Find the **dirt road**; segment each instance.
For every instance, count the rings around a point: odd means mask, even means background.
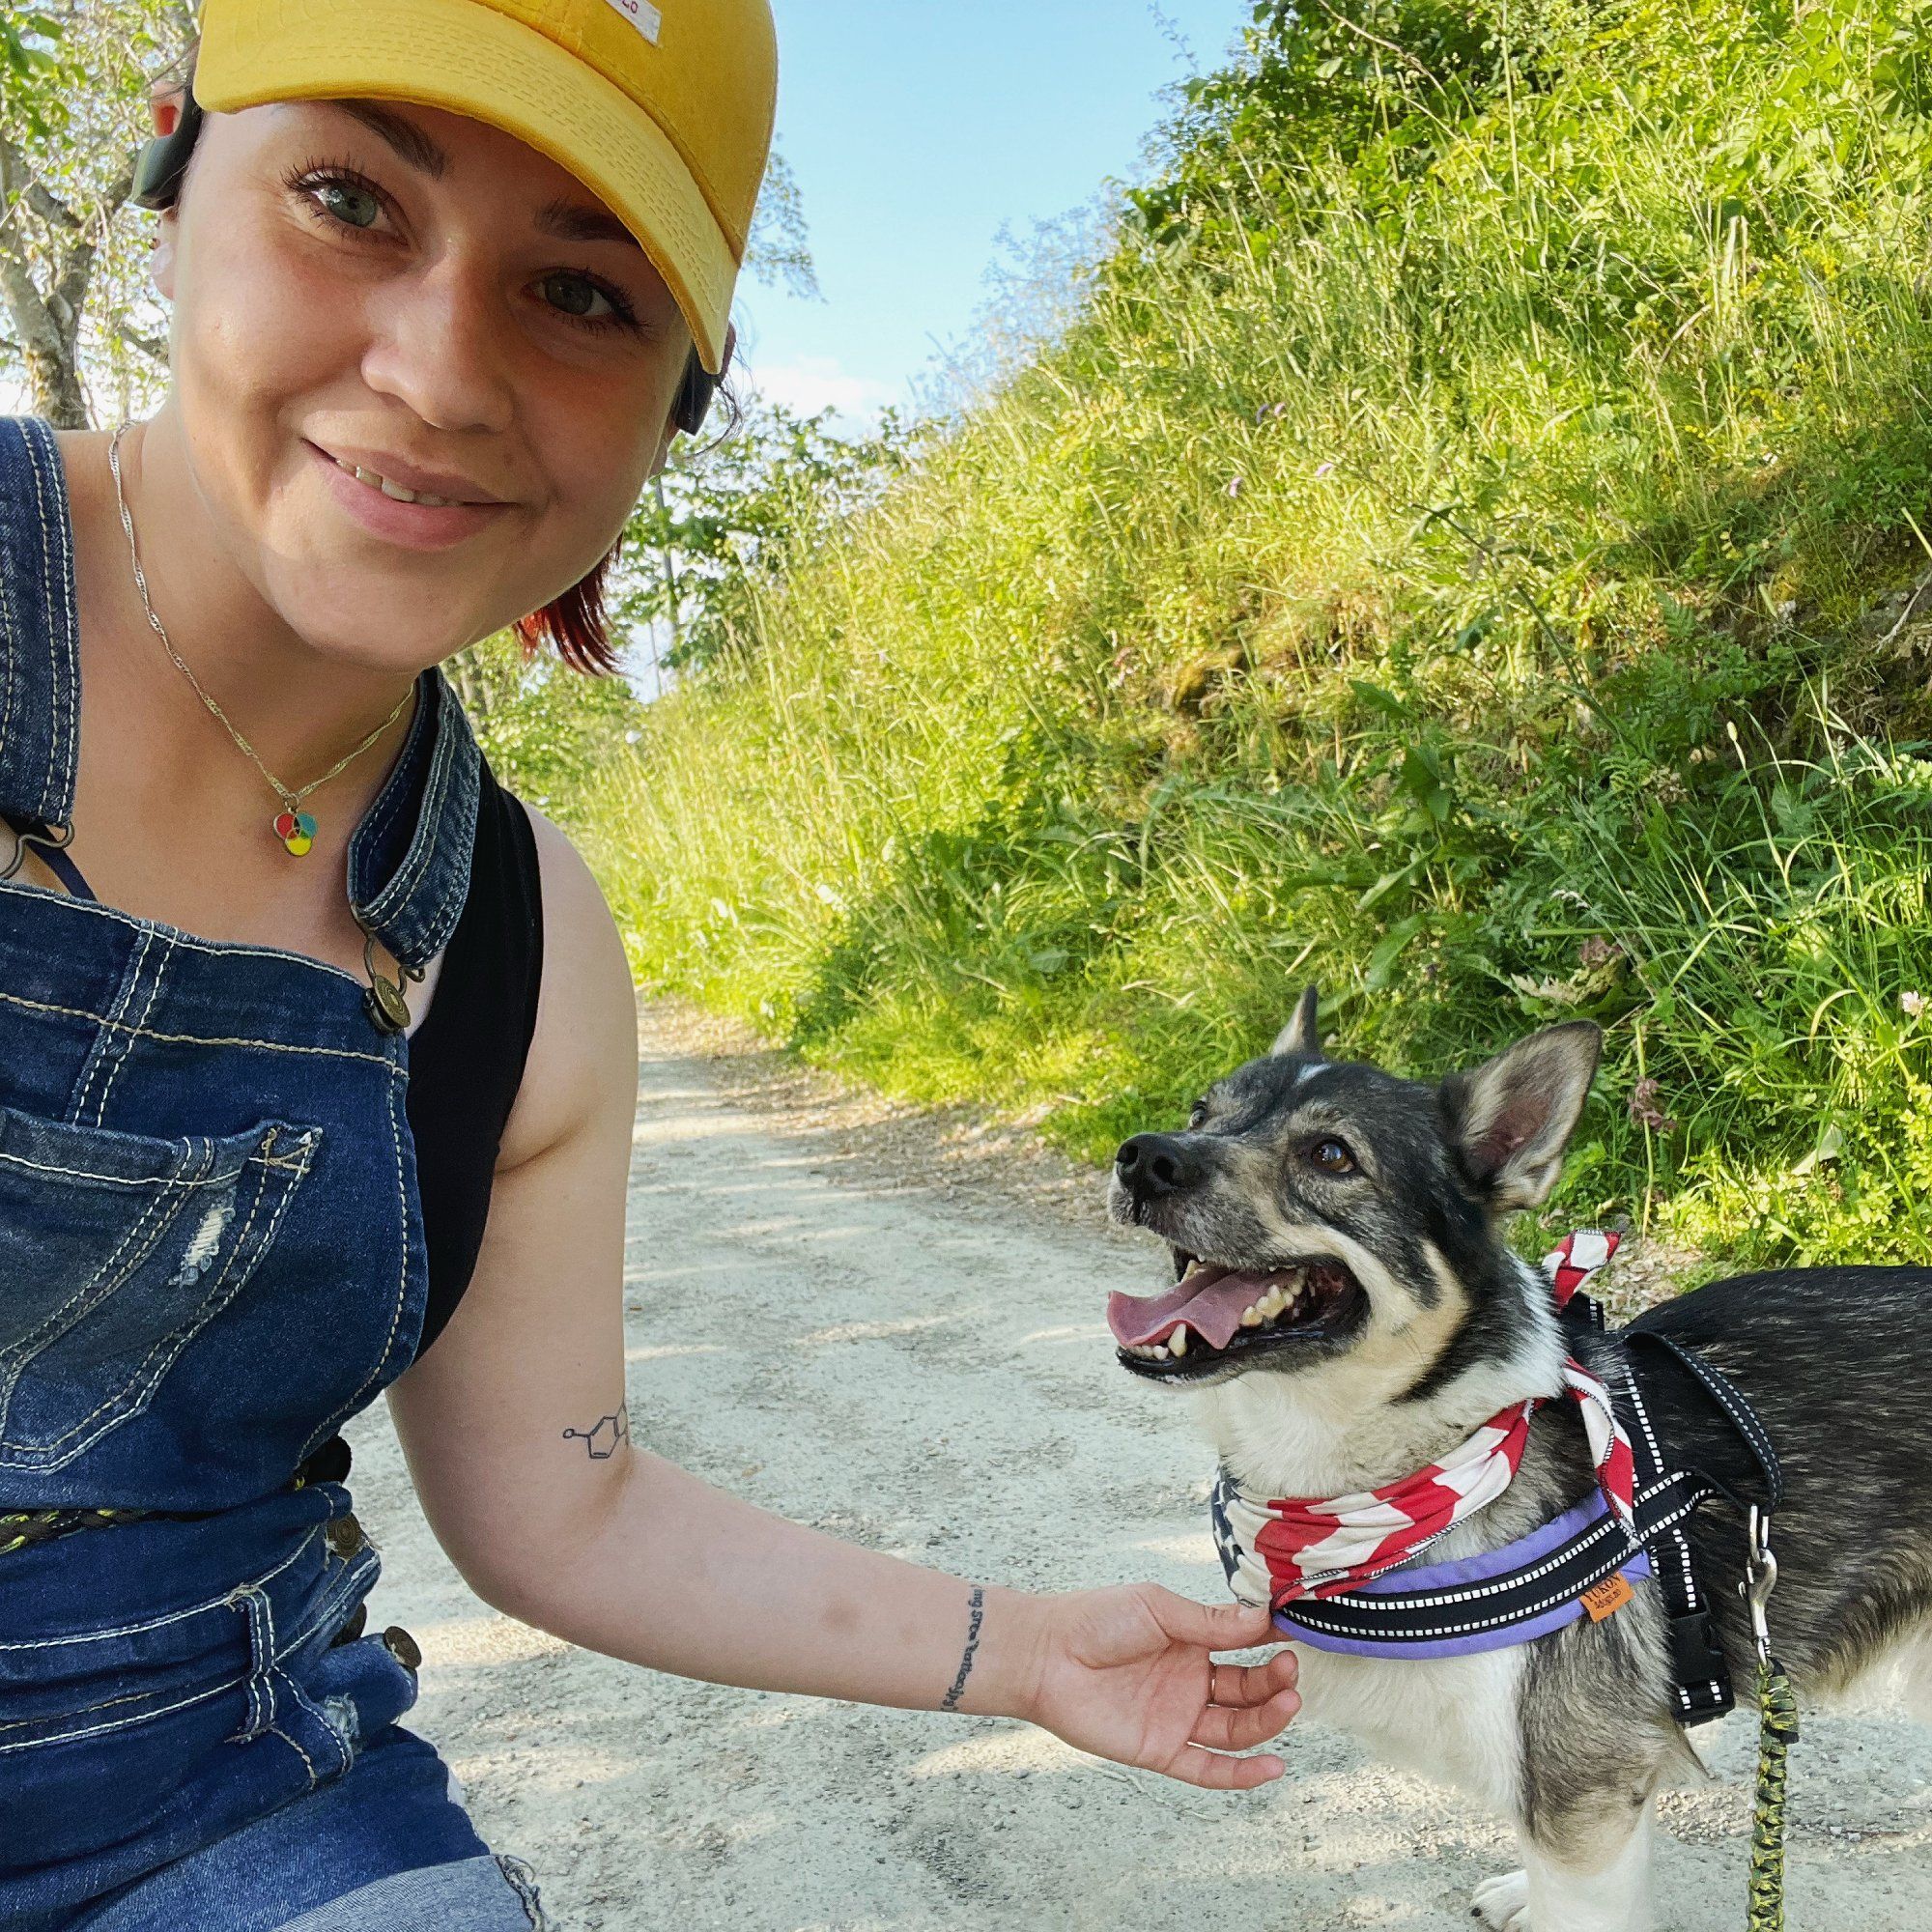
[[[1115,1369],[1099,1312],[1107,1288],[1151,1280],[1142,1247],[1104,1226],[1090,1179],[951,1122],[838,1098],[761,1056],[709,1051],[679,1015],[649,1013],[636,1135],[629,1273],[631,1406],[639,1440],[756,1501],[874,1546],[987,1578],[1050,1588],[1149,1577],[1211,1599],[1225,1594],[1205,1528],[1206,1462],[1182,1413]],[[1310,1932],[1464,1924],[1473,1884],[1510,1862],[1504,1833],[1447,1794],[1371,1765],[1344,1739],[1309,1726],[1290,1734],[1291,1778],[1264,1793],[1219,1798],[1087,1759],[1018,1724],[855,1709],[661,1678],[570,1649],[484,1610],[440,1558],[412,1500],[384,1416],[356,1431],[358,1510],[385,1550],[375,1618],[411,1627],[428,1654],[415,1725],[442,1744],[491,1841],[535,1862],[558,1924],[572,1932],[750,1932],[1184,1928],[1189,1932]],[[1921,1932],[1932,1920],[1932,1733],[1887,1720],[1811,1716],[1793,1762],[1793,1932]],[[1715,1742],[1716,1782],[1665,1797],[1661,1892],[1672,1932],[1741,1924],[1750,1736],[1735,1719]]]

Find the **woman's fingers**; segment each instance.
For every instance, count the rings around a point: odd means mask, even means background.
[[[1146,1599],[1166,1634],[1174,1639],[1212,1650],[1230,1650],[1246,1648],[1269,1642],[1272,1630],[1270,1614],[1265,1608],[1235,1604],[1206,1605],[1156,1585],[1148,1590]]]
[[[1165,1774],[1186,1783],[1212,1790],[1249,1790],[1284,1776],[1286,1766],[1280,1758],[1272,1756],[1228,1756],[1193,1745],[1185,1746],[1164,1769]]]
[[[1209,1705],[1204,1709],[1191,1734],[1191,1744],[1216,1750],[1245,1750],[1273,1737],[1286,1727],[1301,1707],[1299,1696],[1293,1689],[1284,1689],[1265,1702],[1240,1710]]]
[[[1222,1707],[1240,1708],[1262,1704],[1296,1682],[1297,1661],[1292,1651],[1284,1648],[1261,1665],[1213,1664],[1210,1682],[1212,1702]]]

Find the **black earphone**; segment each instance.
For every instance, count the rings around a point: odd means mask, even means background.
[[[138,155],[130,201],[148,210],[162,211],[175,206],[204,117],[190,85],[184,88],[180,117],[170,132],[151,138]],[[671,416],[676,429],[694,438],[700,433],[724,374],[729,369],[736,345],[736,327],[727,327],[721,369],[716,375],[706,370],[695,350],[683,378]]]

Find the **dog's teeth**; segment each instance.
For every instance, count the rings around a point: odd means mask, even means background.
[[[1166,1346],[1156,1345],[1151,1351],[1154,1358],[1162,1361],[1169,1360],[1170,1352]]]
[[[1182,1357],[1186,1354],[1189,1343],[1189,1332],[1184,1323],[1177,1327],[1170,1339],[1169,1347],[1172,1354],[1175,1358]]]
[[[1251,1329],[1260,1326],[1264,1319],[1259,1304],[1253,1304],[1243,1311],[1239,1319],[1242,1327]]]

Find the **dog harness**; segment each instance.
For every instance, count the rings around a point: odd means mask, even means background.
[[[1421,1472],[1375,1492],[1336,1499],[1249,1497],[1224,1468],[1215,1480],[1210,1505],[1215,1543],[1236,1597],[1270,1608],[1283,1635],[1327,1651],[1376,1658],[1424,1660],[1475,1654],[1530,1641],[1587,1616],[1602,1620],[1629,1602],[1635,1580],[1650,1577],[1661,1591],[1670,1633],[1676,1719],[1686,1726],[1720,1717],[1734,1705],[1730,1680],[1681,1525],[1700,1503],[1729,1491],[1706,1473],[1671,1466],[1644,1398],[1637,1344],[1654,1345],[1692,1377],[1744,1438],[1765,1481],[1768,1510],[1781,1502],[1781,1479],[1772,1447],[1741,1394],[1712,1364],[1663,1335],[1626,1330],[1627,1373],[1611,1388],[1570,1354],[1564,1365],[1564,1392],[1580,1406],[1598,1476],[1596,1492],[1522,1539],[1469,1558],[1388,1575],[1502,1492],[1519,1468],[1531,1418],[1550,1399],[1535,1398],[1496,1416],[1461,1449]],[[1602,1306],[1578,1291],[1615,1253],[1619,1237],[1586,1230],[1570,1236],[1543,1262],[1563,1321],[1577,1332],[1605,1330]]]

